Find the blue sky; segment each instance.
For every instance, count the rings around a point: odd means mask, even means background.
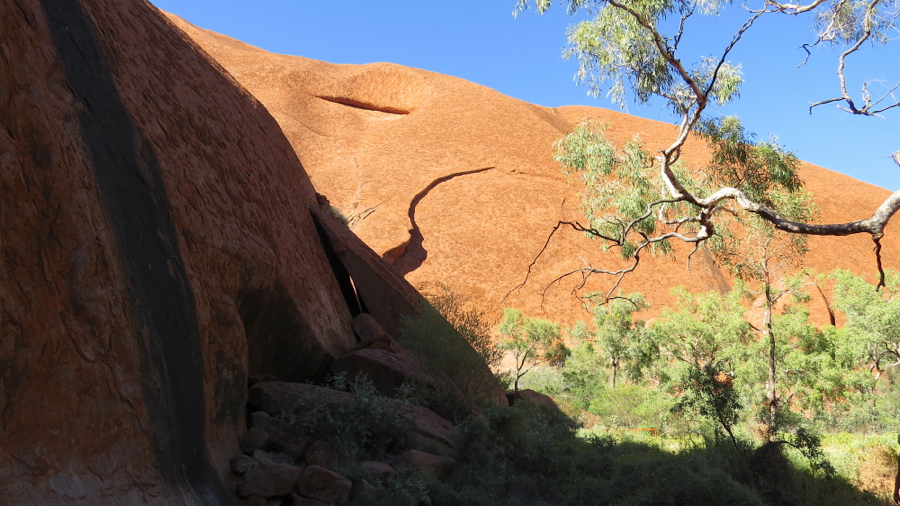
[[[606,99],[587,97],[587,89],[572,82],[577,63],[561,59],[566,27],[585,16],[569,17],[558,3],[544,17],[531,10],[512,17],[515,0],[457,0],[452,2],[397,0],[379,2],[356,0],[337,2],[302,0],[150,0],[161,9],[177,14],[195,25],[234,37],[272,52],[296,55],[337,63],[391,62],[460,77],[492,88],[510,96],[543,106],[582,105],[617,108]],[[900,107],[885,113],[885,119],[854,117],[827,105],[818,108],[810,116],[808,103],[838,96],[837,49],[815,48],[808,64],[798,69],[806,54],[798,47],[811,40],[808,20],[781,16],[761,20],[735,50],[729,60],[742,63],[746,81],[740,99],[720,112],[740,115],[746,127],[763,139],[773,134],[802,159],[891,190],[900,189],[900,169],[888,157],[900,148]],[[872,84],[873,95],[883,93],[900,80],[900,39],[891,45],[865,48],[860,56],[848,60],[848,86],[856,96],[864,79],[883,79],[885,84]],[[718,55],[743,19],[736,9],[716,19],[705,18],[688,25],[682,47],[682,60],[689,61],[704,55]],[[629,106],[628,113],[665,122],[673,119],[659,106]]]

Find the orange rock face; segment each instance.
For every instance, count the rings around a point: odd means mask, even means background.
[[[146,2],[139,0],[0,0],[0,341],[0,504],[233,504],[227,461],[239,452],[237,436],[244,433],[248,374],[268,373],[298,382],[325,373],[332,360],[357,343],[350,325],[352,313],[309,210],[318,204],[314,189],[281,129],[265,108]],[[382,288],[382,307],[417,304],[422,297],[396,277],[382,283],[404,293],[395,304]],[[351,251],[371,254],[353,234],[345,241]],[[364,273],[367,260],[355,257]]]
[[[202,30],[172,15],[172,19],[269,109],[285,132],[319,192],[350,218],[353,230],[420,290],[440,281],[475,297],[499,319],[501,307],[519,307],[529,314],[563,322],[590,318],[571,291],[580,280],[571,277],[554,284],[552,280],[589,262],[597,268],[613,269],[623,265],[615,253],[601,253],[597,244],[570,230],[557,236],[535,266],[526,286],[508,293],[524,280],[528,267],[557,221],[579,219],[577,185],[568,184],[560,166],[552,160],[552,144],[587,116],[609,124],[608,134],[619,147],[637,134],[651,151],[667,146],[675,139],[676,127],[599,108],[583,107],[544,108],[511,98],[490,89],[457,78],[391,64],[339,65],[298,57],[273,54],[222,35]],[[673,302],[668,289],[681,283],[693,291],[728,288],[731,278],[702,251],[693,257],[689,272],[686,260],[690,247],[677,247],[676,259],[650,258],[620,286],[625,292],[642,291],[656,307]],[[800,175],[818,199],[824,222],[848,221],[868,216],[890,192],[819,167],[807,165]],[[874,276],[876,267],[870,238],[859,236],[847,238],[812,238],[806,264],[821,272],[840,267]],[[886,267],[900,268],[900,240],[894,223],[883,241]],[[707,152],[696,141],[688,145],[682,158],[695,165],[703,162]],[[595,276],[579,293],[609,290],[614,280]],[[813,314],[820,323],[828,320],[823,301],[813,302]]]

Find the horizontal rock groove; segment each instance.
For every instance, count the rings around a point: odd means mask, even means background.
[[[408,115],[411,111],[403,109],[386,106],[379,106],[364,102],[342,97],[318,96],[317,98],[330,102],[354,108],[396,115]]]

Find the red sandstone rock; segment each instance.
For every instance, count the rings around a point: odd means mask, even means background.
[[[296,491],[300,496],[323,502],[330,505],[343,505],[348,501],[352,482],[339,474],[319,466],[312,465],[304,469],[297,482]]]
[[[515,405],[522,402],[528,402],[544,406],[555,411],[559,411],[559,408],[555,401],[549,396],[539,393],[529,389],[526,389],[517,391],[506,393],[510,405]]]
[[[360,497],[367,496],[371,495],[375,493],[375,489],[373,485],[366,480],[361,478],[359,478],[352,481],[351,492],[351,497]]]
[[[342,406],[350,402],[351,394],[341,391],[303,383],[275,382],[262,382],[251,387],[249,394],[249,402],[272,416],[276,416],[289,412],[297,406],[298,402],[314,400],[318,402],[323,402],[331,408]]]
[[[383,480],[394,474],[396,472],[394,468],[389,465],[382,462],[374,461],[366,461],[359,464],[359,470],[365,475],[379,480]]]
[[[229,463],[229,469],[237,476],[242,476],[249,470],[259,466],[260,464],[257,460],[245,455],[240,455],[231,459]]]
[[[272,53],[191,25],[173,16],[174,20],[258,98],[277,119],[319,191],[350,219],[353,231],[388,260],[416,287],[425,291],[442,281],[460,293],[471,294],[499,322],[503,307],[520,307],[526,314],[568,322],[590,318],[570,292],[575,281],[552,286],[544,298],[540,293],[556,276],[582,266],[582,257],[605,269],[623,265],[616,251],[605,253],[578,232],[563,233],[552,242],[526,286],[507,294],[523,280],[527,267],[543,245],[550,230],[560,220],[580,219],[577,184],[569,186],[560,166],[552,158],[552,144],[587,116],[609,124],[608,134],[618,147],[638,134],[651,152],[669,145],[677,134],[675,126],[594,107],[541,107],[510,98],[488,88],[453,77],[387,63],[343,65]],[[703,252],[694,256],[689,273],[685,259],[691,247],[678,245],[675,258],[645,258],[642,267],[622,284],[623,292],[642,291],[657,308],[673,302],[669,288],[684,283],[692,292],[727,288],[732,280]],[[823,221],[848,221],[868,216],[890,192],[813,165],[806,165],[800,175],[819,200]],[[870,238],[858,236],[843,238],[811,237],[805,264],[823,272],[838,267],[873,276],[875,267]],[[886,267],[900,268],[900,226],[895,219],[883,239]],[[691,164],[703,163],[708,152],[694,139],[686,146],[681,159]],[[583,291],[608,290],[613,280],[596,276]],[[818,322],[827,322],[827,312],[819,296],[810,305]]]
[[[239,444],[242,451],[247,454],[251,454],[255,449],[263,449],[268,445],[272,435],[268,432],[252,426],[239,440]]]
[[[360,340],[359,344],[354,347],[350,351],[367,348],[382,349],[395,353],[400,351],[394,340],[378,323],[373,316],[367,313],[362,313],[353,319],[352,326],[358,335]]]
[[[296,382],[319,377],[335,358],[356,344],[350,322],[353,311],[328,255],[309,211],[318,204],[312,184],[281,130],[263,106],[151,6],[140,0],[0,0],[0,335],[0,492],[9,504],[194,505],[200,500],[228,504],[236,500],[224,481],[245,429],[247,377],[267,374]],[[361,296],[378,301],[379,286],[390,290],[382,299],[414,306],[419,295],[395,273],[378,280],[389,268],[351,234],[343,239],[367,291]]]
[[[313,442],[305,456],[307,464],[329,468],[331,467],[332,455],[330,445],[324,441],[318,440]]]
[[[292,506],[331,506],[326,503],[312,499],[302,497],[296,494],[292,494],[291,498],[292,502]]]
[[[238,483],[237,491],[240,496],[245,497],[256,495],[267,497],[275,497],[290,494],[302,472],[299,468],[287,465],[275,464],[268,464],[257,468],[251,469],[246,472],[242,481]]]
[[[439,456],[413,449],[404,453],[395,459],[394,464],[398,467],[412,467],[424,473],[430,474],[439,479],[445,479],[452,472],[455,462],[452,458]]]

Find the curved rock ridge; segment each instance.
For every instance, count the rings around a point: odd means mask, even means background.
[[[0,0],[0,349],[0,504],[182,505],[236,503],[227,462],[239,452],[238,437],[245,432],[248,376],[271,375],[289,381],[320,379],[336,359],[358,343],[350,322],[365,307],[390,333],[424,301],[417,292],[332,216],[322,211],[315,190],[281,128],[260,103],[158,11],[143,0]],[[377,115],[413,114],[416,98],[400,92],[384,104],[362,93],[357,101],[315,99],[325,107]],[[343,88],[322,96],[344,97]]]
[[[476,297],[499,318],[501,307],[519,307],[529,314],[566,322],[589,317],[571,291],[578,280],[571,278],[551,285],[553,278],[589,263],[609,270],[624,265],[615,252],[601,253],[597,244],[571,231],[556,237],[524,288],[505,295],[525,278],[527,268],[557,221],[579,219],[577,185],[570,185],[551,155],[553,142],[572,130],[575,124],[588,117],[609,124],[608,134],[619,147],[637,134],[651,151],[669,145],[677,133],[672,125],[598,108],[579,106],[548,108],[526,103],[462,79],[386,63],[339,65],[293,56],[274,54],[169,16],[269,109],[285,132],[318,190],[347,216],[365,216],[352,227],[367,244],[390,260],[398,259],[409,243],[420,242],[419,265],[402,261],[399,270],[420,290],[440,281]],[[624,292],[642,291],[656,307],[673,302],[668,289],[682,283],[693,291],[728,288],[732,279],[703,251],[694,256],[689,272],[686,258],[691,248],[680,244],[674,258],[649,258],[621,287]],[[890,192],[808,163],[800,174],[819,201],[823,222],[852,221],[875,209]],[[840,267],[874,278],[876,267],[870,238],[858,236],[846,238],[811,238],[806,264],[821,272]],[[886,267],[900,268],[900,225],[892,224],[883,239]],[[415,208],[415,223],[411,223],[408,210],[419,192],[434,180],[484,167],[496,169],[449,180],[434,188]],[[698,165],[708,156],[704,146],[695,141],[687,145],[682,159]],[[613,280],[597,276],[580,293],[609,290]],[[814,317],[821,323],[828,322],[825,304],[817,297],[812,304]],[[387,110],[410,112],[383,122]],[[340,105],[365,104],[379,112]]]

